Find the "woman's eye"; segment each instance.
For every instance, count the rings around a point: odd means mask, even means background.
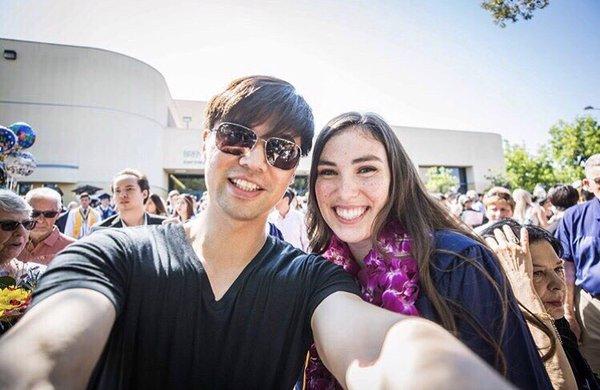
[[[373,172],[377,170],[375,167],[370,166],[367,166],[359,168],[358,173],[360,174]]]
[[[533,273],[533,277],[536,278],[540,278],[544,276],[544,272],[542,271],[534,271]]]
[[[562,266],[555,268],[555,272],[558,274],[563,275],[564,273],[564,267]]]
[[[335,175],[335,171],[331,169],[323,169],[318,171],[318,176],[330,176]]]

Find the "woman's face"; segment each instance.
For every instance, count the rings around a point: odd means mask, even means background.
[[[3,264],[19,255],[24,248],[28,240],[30,232],[24,228],[22,224],[19,224],[16,229],[12,231],[8,231],[0,229],[0,264]],[[0,221],[17,221],[22,222],[30,219],[28,213],[12,213],[0,211]]]
[[[563,262],[556,254],[550,243],[542,240],[534,243],[530,244],[530,248],[533,264],[533,282],[535,290],[542,301],[547,312],[555,319],[562,318],[564,315],[565,282]]]
[[[177,198],[176,209],[177,214],[182,218],[185,219],[189,218],[187,211],[187,203],[184,197],[182,196],[181,196]]]
[[[156,206],[152,199],[153,198],[148,198],[148,199],[145,205],[145,211],[148,213],[152,214],[156,214],[157,212]]]
[[[329,139],[323,150],[318,162],[315,189],[316,197],[321,214],[328,225],[341,240],[349,244],[351,250],[356,253],[353,248],[358,248],[358,252],[364,252],[364,248],[371,246],[370,238],[374,219],[387,202],[391,177],[386,152],[384,146],[367,132],[357,128],[349,128]]]

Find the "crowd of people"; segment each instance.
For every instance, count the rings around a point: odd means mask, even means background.
[[[166,200],[152,193],[146,175],[128,168],[114,176],[109,193],[98,195],[99,206],[93,207],[90,193],[79,194],[79,203],[62,212],[61,194],[49,188],[34,188],[24,198],[0,189],[0,274],[36,284],[28,312],[0,337],[0,388],[44,386],[106,388],[297,388],[315,389],[360,388],[473,388],[600,389],[597,374],[600,370],[600,153],[589,157],[579,189],[566,184],[532,191],[494,187],[486,192],[429,194],[392,128],[377,114],[348,112],[331,119],[313,142],[314,126],[311,108],[289,83],[272,77],[254,76],[236,80],[210,101],[206,109],[205,176],[207,190],[201,198],[171,190]],[[301,156],[313,149],[307,197],[300,197],[289,187]]]

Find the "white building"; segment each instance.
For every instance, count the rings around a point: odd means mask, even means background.
[[[58,185],[70,200],[72,188],[82,184],[94,185],[109,190],[111,177],[126,167],[136,168],[148,175],[153,191],[163,195],[172,188],[204,191],[204,161],[202,151],[202,130],[204,102],[173,99],[163,76],[150,65],[125,55],[101,49],[5,39],[0,39],[0,109],[0,124],[5,126],[18,121],[28,122],[38,133],[37,142],[30,150],[38,161],[38,167],[32,175],[21,180],[22,190],[42,184]],[[450,166],[466,187],[482,191],[487,184],[484,176],[490,171],[504,171],[502,140],[499,134],[402,127],[397,126],[396,131],[405,148],[422,173],[430,166]],[[310,164],[310,159],[303,159],[298,172],[298,182],[305,180]]]

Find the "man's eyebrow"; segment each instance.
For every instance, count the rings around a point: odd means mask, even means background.
[[[331,166],[335,166],[337,165],[333,162],[326,160],[320,159],[317,165],[324,165]]]
[[[354,164],[371,161],[383,161],[377,156],[373,155],[369,154],[371,155],[366,155],[352,160],[353,165]]]

